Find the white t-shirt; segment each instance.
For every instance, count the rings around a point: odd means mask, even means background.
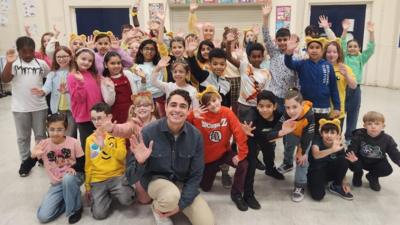
[[[43,79],[47,74],[49,72],[49,68],[45,61],[38,59],[34,59],[28,63],[24,61],[19,57],[12,65],[12,95],[11,110],[14,112],[32,112],[42,110],[48,108],[45,97],[36,96],[31,93],[31,89],[35,87],[40,88],[43,86]]]
[[[199,107],[199,104],[197,98],[196,99],[197,92],[196,87],[195,89],[192,85],[188,84],[184,87],[179,87],[175,84],[177,83],[169,82],[163,82],[158,80],[154,80],[154,78],[152,81],[154,86],[159,88],[166,94],[166,98],[168,98],[169,94],[173,91],[177,89],[181,89],[187,91],[189,94],[191,98],[192,102],[192,106],[195,108]]]
[[[240,92],[238,100],[239,103],[249,106],[257,106],[257,94],[262,90],[266,89],[270,82],[271,78],[270,74],[267,69],[256,68],[246,61],[242,60],[240,64],[240,71],[241,79]]]

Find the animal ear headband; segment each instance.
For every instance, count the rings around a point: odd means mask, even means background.
[[[112,37],[113,35],[114,34],[110,31],[102,32],[98,30],[94,30],[93,33],[95,39],[96,37],[97,36],[101,34],[107,35],[108,37]]]
[[[341,131],[341,123],[339,119],[328,120],[326,119],[320,119],[319,122],[320,128],[319,128],[321,132],[321,129],[324,125],[328,124],[332,124],[336,126],[338,128],[339,132],[340,135]]]
[[[75,34],[77,33],[71,33],[70,36],[70,42],[71,44],[74,40],[78,40],[77,39],[82,41],[85,42],[86,42],[86,35],[83,34],[79,35]]]
[[[199,98],[200,103],[202,103],[201,100],[204,95],[204,94],[209,93],[214,93],[218,95],[219,97],[220,95],[216,89],[213,85],[208,85],[204,91],[200,93],[198,93],[196,97],[197,97],[198,100]]]

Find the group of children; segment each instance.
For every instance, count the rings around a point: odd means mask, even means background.
[[[60,45],[57,39],[59,32],[54,26],[54,33],[47,33],[42,36],[40,52],[35,53],[35,42],[27,35],[16,40],[17,49],[7,51],[7,62],[2,74],[2,81],[12,83],[13,91],[11,107],[15,122],[18,146],[22,162],[19,171],[21,177],[27,176],[38,160],[42,161],[52,184],[36,214],[41,223],[49,222],[65,212],[70,224],[79,221],[82,211],[80,185],[85,184],[85,197],[91,204],[94,219],[104,219],[109,215],[112,200],[117,199],[122,205],[131,205],[135,199],[144,204],[152,201],[139,181],[132,186],[125,175],[127,156],[130,152],[132,137],[140,133],[143,127],[165,115],[165,100],[175,88],[187,91],[193,103],[192,110],[187,119],[203,135],[205,168],[199,187],[206,192],[211,191],[217,173],[222,170],[224,186],[231,188],[231,198],[239,210],[260,209],[253,186],[256,168],[260,165],[258,155],[261,150],[265,174],[279,180],[285,179],[283,174],[293,169],[296,162],[292,200],[299,203],[303,198],[307,186],[313,200],[323,200],[327,184],[329,191],[349,200],[354,199],[345,178],[348,168],[354,172],[352,183],[355,188],[362,185],[363,170],[369,171],[366,177],[372,190],[380,191],[379,178],[393,173],[385,153],[400,167],[400,153],[393,138],[384,132],[385,120],[381,113],[371,111],[363,116],[364,128],[355,130],[361,101],[360,86],[364,66],[374,51],[373,24],[368,22],[370,37],[367,49],[361,52],[357,40],[345,41],[350,21],[344,20],[342,38],[333,37],[326,17],[320,17],[320,24],[331,38],[318,37],[318,31],[311,25],[306,30],[306,56],[298,48],[299,38],[284,27],[277,30],[274,42],[270,34],[269,20],[272,4],[269,0],[262,9],[262,30],[263,44],[257,41],[258,29],[254,27],[246,31],[241,47],[237,28],[225,28],[222,44],[214,38],[215,29],[211,23],[197,23],[196,12],[198,6],[193,2],[190,7],[190,33],[184,37],[165,32],[163,14],[150,22],[150,32],[146,33],[138,27],[122,26],[122,39],[118,40],[111,32],[96,31],[88,39],[84,35],[70,34],[69,47]],[[282,165],[276,167],[274,162],[276,141],[283,138],[284,158]],[[30,140],[32,128],[37,145],[30,151]],[[236,168],[232,185],[228,172],[229,166]],[[346,144],[341,138],[346,114]],[[51,95],[47,104],[46,95]],[[51,113],[48,117],[48,104]]]

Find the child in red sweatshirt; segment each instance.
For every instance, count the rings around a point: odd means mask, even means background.
[[[246,158],[248,153],[247,140],[247,136],[242,130],[240,122],[233,112],[227,107],[221,106],[222,99],[215,87],[210,85],[202,93],[198,94],[199,100],[203,107],[199,110],[190,113],[187,120],[200,130],[204,139],[204,147],[205,167],[202,180],[200,186],[203,191],[210,191],[217,173],[220,169],[219,165],[226,164],[236,168],[234,179],[231,191],[231,197],[240,211],[245,211],[249,208],[243,199],[242,194],[244,190],[244,183],[248,164]],[[230,140],[233,135],[238,146],[238,153],[232,152],[230,145]]]

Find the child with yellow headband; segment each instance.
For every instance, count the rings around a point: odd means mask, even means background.
[[[231,198],[235,203],[239,210],[245,211],[249,208],[243,198],[244,186],[248,166],[247,159],[248,150],[247,145],[247,137],[241,127],[239,120],[229,108],[221,105],[221,97],[214,86],[210,85],[201,93],[197,95],[203,108],[199,113],[191,112],[188,116],[187,120],[193,124],[202,134],[204,141],[204,149],[205,167],[202,180],[199,184],[202,190],[207,192],[211,190],[217,172],[219,171],[222,164],[228,164],[236,169],[233,183],[231,191]],[[237,153],[231,150],[230,141],[233,135],[238,147]]]
[[[313,142],[309,159],[310,166],[309,167],[307,176],[308,186],[312,199],[319,201],[323,199],[325,195],[325,187],[327,183],[333,181],[329,186],[328,189],[331,193],[335,194],[347,200],[352,200],[353,196],[350,191],[347,185],[345,185],[343,181],[345,177],[348,167],[345,152],[345,147],[341,139],[341,127],[339,119],[330,120],[322,119],[319,121],[320,127],[319,131],[320,135],[314,136]]]

